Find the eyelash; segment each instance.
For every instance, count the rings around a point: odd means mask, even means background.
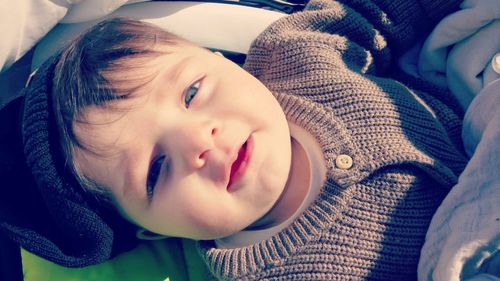
[[[170,164],[168,160],[165,155],[163,155],[154,159],[152,162],[148,173],[146,185],[147,196],[150,201],[152,197],[153,197],[155,188],[159,177],[161,173],[161,169],[163,165],[163,162],[167,161],[166,162],[166,166],[167,174],[170,168]]]

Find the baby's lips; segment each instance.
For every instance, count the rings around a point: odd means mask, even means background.
[[[233,191],[232,184],[240,179],[245,173],[251,160],[252,155],[253,151],[253,139],[251,135],[250,135],[240,148],[238,152],[238,156],[231,167],[230,179],[227,188],[228,190]]]
[[[239,169],[246,155],[246,146],[247,142],[245,141],[238,151],[237,157],[231,166],[230,175],[228,186],[230,186],[232,182],[233,178],[235,174]]]

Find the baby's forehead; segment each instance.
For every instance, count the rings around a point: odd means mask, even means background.
[[[111,98],[100,104],[95,104],[89,105],[81,109],[77,116],[75,125],[84,131],[97,130],[112,124],[119,126],[119,121],[124,119],[133,118],[134,112],[146,104],[150,95],[158,85],[169,87],[177,81],[186,67],[199,56],[207,56],[211,55],[210,51],[204,48],[193,45],[186,46],[177,45],[158,49],[157,55],[146,58],[141,58],[133,59],[120,63],[117,70],[112,68],[103,74],[111,85],[109,90]]]
[[[149,75],[157,75],[161,72],[169,71],[168,75],[176,76],[176,70],[183,65],[178,64],[184,62],[190,58],[196,57],[201,58],[205,58],[211,54],[209,50],[205,48],[191,44],[182,42],[175,45],[168,45],[160,44],[154,47],[149,54],[140,56],[127,58],[115,65],[118,67],[111,67],[109,73],[106,73],[106,76],[110,77],[112,81],[119,82],[126,82],[139,81],[152,77]]]
[[[121,100],[113,103],[117,104],[113,106],[99,106],[95,105],[84,108],[80,113],[73,125],[74,131],[79,140],[85,147],[89,144],[96,149],[105,151],[111,149],[116,148],[119,143],[119,132],[126,129],[127,115],[130,114],[130,110],[123,104],[127,102],[127,100]]]

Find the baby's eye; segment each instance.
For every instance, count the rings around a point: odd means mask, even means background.
[[[147,179],[146,188],[148,200],[152,200],[151,199],[154,194],[154,191],[159,177],[161,173],[161,169],[163,164],[163,162],[165,162],[166,157],[167,156],[163,155],[162,156],[155,158],[152,162],[149,169]],[[167,160],[167,169],[169,169],[169,164]]]
[[[190,108],[189,107],[192,101],[195,97],[198,92],[200,85],[201,84],[199,80],[194,83],[195,84],[190,85],[186,91],[184,98],[184,101],[186,108]]]

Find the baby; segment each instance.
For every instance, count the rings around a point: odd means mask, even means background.
[[[228,236],[245,228],[280,223],[307,187],[308,171],[300,167],[307,161],[303,152],[299,154],[300,144],[292,145],[287,120],[278,102],[264,85],[237,65],[221,56],[182,40],[158,28],[138,22],[115,19],[97,25],[63,52],[55,72],[54,92],[61,115],[76,116],[74,120],[61,118],[62,140],[61,147],[68,147],[68,159],[73,155],[74,166],[84,182],[96,182],[108,192],[125,217],[137,225],[154,232],[171,236],[205,240]],[[268,213],[281,195],[283,197],[275,211]],[[87,51],[99,53],[95,56],[89,55],[79,59]],[[106,39],[95,38],[101,32]],[[292,153],[297,155],[292,166]],[[75,73],[74,69],[82,69],[81,73]]]
[[[275,23],[256,39],[249,52],[244,70],[227,59],[155,27],[132,20],[114,19],[100,23],[75,40],[38,70],[26,90],[22,130],[26,158],[56,231],[42,229],[43,225],[19,227],[7,219],[1,224],[7,235],[32,252],[65,266],[83,266],[104,261],[134,245],[138,238],[181,237],[199,240],[199,252],[215,278],[254,280],[280,278],[303,280],[363,279],[386,280],[415,280],[420,251],[431,217],[448,191],[455,183],[466,162],[460,143],[460,113],[450,93],[391,70],[391,56],[402,52],[438,20],[458,7],[458,1],[423,3],[357,1],[348,5],[332,1],[312,0],[303,13],[296,13]]]

